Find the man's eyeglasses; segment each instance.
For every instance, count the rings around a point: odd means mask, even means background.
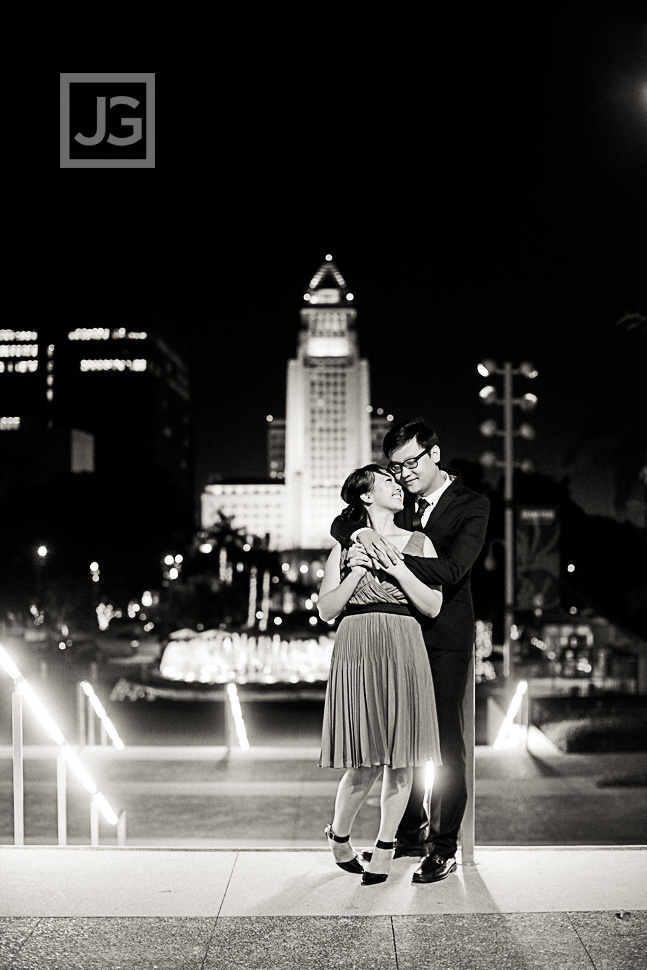
[[[430,453],[430,448],[426,449],[417,456],[407,459],[403,463],[396,462],[392,462],[387,465],[387,471],[394,476],[399,476],[402,472],[404,468],[409,469],[415,469],[417,466],[419,461],[424,455]]]

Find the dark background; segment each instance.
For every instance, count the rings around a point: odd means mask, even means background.
[[[646,340],[616,324],[626,312],[646,313],[647,16],[642,4],[615,4],[550,9],[440,10],[423,32],[417,23],[372,24],[378,35],[349,35],[337,43],[324,29],[291,42],[285,38],[263,58],[231,34],[205,62],[198,35],[192,66],[157,73],[157,166],[156,170],[58,170],[53,157],[26,151],[10,193],[18,271],[10,281],[20,319],[47,317],[62,328],[100,313],[157,315],[190,353],[196,418],[196,491],[212,475],[264,474],[266,414],[284,415],[286,363],[295,354],[302,293],[326,254],[330,252],[356,298],[361,353],[370,360],[373,403],[400,420],[418,412],[428,416],[440,433],[444,460],[475,460],[491,443],[478,434],[481,421],[501,414],[479,403],[478,360],[532,360],[541,374],[533,383],[517,377],[514,391],[537,393],[536,442],[519,442],[518,458],[532,457],[539,471],[560,479],[568,474],[575,499],[591,512],[626,515],[612,508],[613,442],[596,434],[605,422],[639,421],[644,384],[636,373]],[[42,89],[45,74],[36,72],[28,99]],[[581,435],[587,442],[584,452],[566,464]]]

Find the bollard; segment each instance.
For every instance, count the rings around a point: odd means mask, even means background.
[[[23,747],[22,695],[16,690],[12,695],[12,729],[13,751],[13,784],[14,806],[14,845],[24,846],[24,786],[23,763],[24,756]]]
[[[67,846],[67,822],[66,799],[66,783],[67,779],[66,770],[66,763],[62,747],[58,751],[56,762],[57,780],[57,809],[58,843],[61,846]]]

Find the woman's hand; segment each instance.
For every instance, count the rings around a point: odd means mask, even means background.
[[[363,546],[360,542],[355,542],[350,546],[347,564],[353,573],[363,576],[371,566],[371,560]]]

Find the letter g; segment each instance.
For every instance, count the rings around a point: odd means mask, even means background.
[[[110,144],[125,146],[132,145],[142,138],[142,118],[127,119],[121,118],[121,124],[125,125],[129,124],[133,130],[133,134],[125,137],[120,137],[110,134],[107,139]],[[110,106],[111,108],[117,105],[127,105],[133,108],[137,107],[140,102],[127,96],[113,96],[110,100]]]

